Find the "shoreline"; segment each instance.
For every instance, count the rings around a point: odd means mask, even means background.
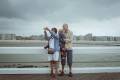
[[[0,40],[0,47],[18,47],[16,46],[21,47],[26,46],[24,47],[33,46],[43,46],[47,44],[47,41],[43,40],[44,41],[38,40]],[[97,46],[95,47],[100,46],[120,46],[120,41],[73,41],[73,47],[89,46]]]

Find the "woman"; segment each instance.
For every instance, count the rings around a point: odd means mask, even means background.
[[[48,41],[48,47],[53,49],[54,51],[54,53],[53,54],[49,54],[48,59],[49,62],[50,60],[51,70],[51,74],[52,78],[56,79],[57,67],[57,63],[59,60],[59,53],[60,49],[59,42],[59,37],[57,33],[57,29],[56,28],[52,28],[50,31],[50,29],[46,27],[45,29],[44,27],[45,37]],[[47,31],[52,35],[49,37],[47,36],[47,32],[45,31]]]
[[[65,37],[63,29],[60,29],[59,32],[59,38],[60,48],[61,60],[62,70],[60,75],[58,76],[63,76],[64,72],[64,68],[66,60],[66,54],[65,45],[65,41],[66,37]]]

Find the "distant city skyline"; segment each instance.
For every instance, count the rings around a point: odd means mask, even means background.
[[[38,35],[43,34],[43,27],[47,26],[51,28],[52,27],[62,28],[63,23],[68,23],[71,30],[73,31],[74,35],[84,35],[88,33],[91,33],[96,36],[120,36],[120,0],[51,0],[53,1],[47,0],[4,0],[0,0],[0,34],[3,33],[11,33],[19,35]]]
[[[87,41],[120,41],[120,36],[94,36],[90,33],[89,33],[85,35],[74,36],[76,35],[73,36],[73,41],[80,41],[78,40],[82,41],[80,40]],[[22,36],[14,34],[0,34],[0,40],[43,40],[44,41],[45,40],[44,35],[36,35],[24,36],[26,35]]]
[[[6,33],[8,32],[4,33],[0,33],[1,34],[13,34],[17,36],[26,36],[24,37],[31,36],[39,36],[43,35],[44,37],[44,33],[38,34],[27,34],[29,35],[22,34],[10,33]],[[112,35],[96,35],[91,33],[87,33],[85,34],[79,34],[75,35],[74,33],[74,36],[84,36],[90,34],[93,36],[111,36],[116,37],[120,37],[119,35],[114,35],[116,36]],[[49,32],[48,35],[50,35]]]

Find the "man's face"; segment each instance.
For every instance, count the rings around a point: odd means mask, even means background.
[[[66,24],[63,25],[63,29],[66,33],[68,30],[68,25]]]

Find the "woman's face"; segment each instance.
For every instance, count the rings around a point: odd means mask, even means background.
[[[52,31],[54,31],[53,27],[51,30]]]
[[[54,32],[55,32],[54,28],[52,28],[51,31]]]

